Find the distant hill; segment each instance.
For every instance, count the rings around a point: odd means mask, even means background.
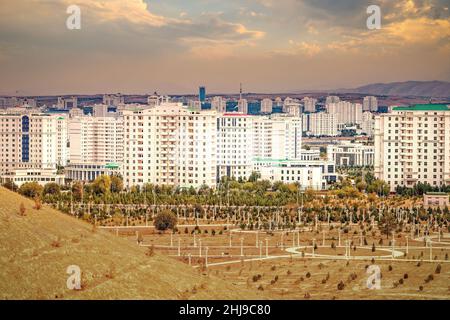
[[[241,288],[237,291],[235,286],[213,276],[201,274],[187,265],[172,258],[157,254],[147,256],[143,247],[139,247],[131,242],[102,230],[96,230],[89,224],[45,206],[39,211],[33,209],[33,202],[0,186],[0,300],[7,299],[258,299],[259,295]],[[69,275],[65,273],[69,265],[78,265],[82,272],[82,291],[67,290],[66,282]],[[25,204],[26,216],[19,215],[20,202]]]
[[[352,89],[339,89],[338,93],[352,93],[376,95],[395,96],[408,96],[431,97],[450,97],[450,82],[438,81],[409,81],[405,82],[381,83],[371,84]]]

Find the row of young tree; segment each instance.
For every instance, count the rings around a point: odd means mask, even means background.
[[[404,186],[400,186],[400,185],[396,187],[396,193],[403,196],[414,196],[423,195],[424,193],[433,192],[439,192],[450,193],[450,185],[436,186],[431,186],[430,184],[426,183],[418,183],[411,188],[409,188]]]

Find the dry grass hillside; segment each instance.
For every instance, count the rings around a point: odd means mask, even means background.
[[[0,189],[0,299],[255,299],[261,296],[257,293],[243,290],[210,275],[203,274],[176,260],[155,254],[149,256],[147,251],[126,240],[96,229],[91,225],[46,207],[39,210],[33,209],[35,203],[1,187]],[[67,289],[66,282],[69,276],[66,272],[68,265],[78,265],[82,272],[82,289],[76,291]],[[25,216],[20,214],[21,202],[26,208]]]

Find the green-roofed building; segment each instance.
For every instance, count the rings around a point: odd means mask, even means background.
[[[375,120],[374,136],[375,140],[375,176],[389,184],[392,193],[399,187],[413,188],[417,183],[427,183],[434,187],[439,187],[445,185],[450,185],[450,104],[440,104],[419,104],[408,106],[396,106],[391,108],[391,112],[377,116]]]

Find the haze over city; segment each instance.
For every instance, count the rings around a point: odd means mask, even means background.
[[[64,0],[45,1],[3,0],[0,4],[0,67],[3,76],[0,81],[1,94],[17,95],[90,94],[106,92],[118,92],[142,94],[157,90],[162,93],[195,93],[199,85],[207,85],[209,93],[222,93],[237,92],[242,81],[246,92],[288,92],[304,90],[321,90],[356,87],[370,83],[413,80],[450,80],[450,22],[449,1],[440,0],[420,1],[376,1],[382,12],[382,26],[380,30],[368,30],[366,26],[367,8],[373,1],[288,0],[278,1],[265,0],[193,1],[170,0],[158,1],[128,0],[91,1],[80,0],[75,3],[81,8],[81,30],[66,29],[67,8],[74,1]]]

